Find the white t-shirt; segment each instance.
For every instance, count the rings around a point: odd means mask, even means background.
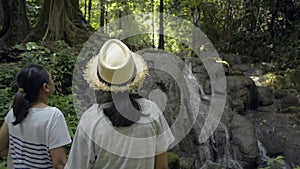
[[[155,103],[145,99],[137,99],[138,103],[141,105],[142,111],[145,116],[142,116],[140,120],[132,125],[127,127],[114,127],[108,117],[103,113],[103,109],[112,103],[101,105],[95,104],[82,115],[73,142],[67,163],[65,167],[67,169],[92,169],[127,169],[131,168],[138,169],[153,169],[155,162],[155,155],[166,152],[174,139],[173,135],[162,113]]]
[[[11,109],[6,117],[5,121],[8,125],[9,133],[9,147],[10,155],[8,159],[8,163],[13,163],[14,168],[53,168],[52,161],[49,152],[49,150],[69,144],[71,141],[65,119],[61,111],[55,107],[48,107],[44,108],[30,108],[27,116],[21,123],[14,126],[12,122],[16,121],[12,111]]]

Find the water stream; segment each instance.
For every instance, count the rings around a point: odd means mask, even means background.
[[[217,129],[214,129],[212,125],[210,125],[207,132],[209,133],[213,130],[215,130],[211,137],[204,142],[198,145],[198,159],[195,164],[195,168],[200,169],[205,169],[209,168],[213,166],[225,167],[229,169],[244,169],[237,161],[231,146],[230,141],[230,136],[228,131],[228,127],[223,123],[219,122]],[[204,92],[200,92],[203,90],[201,85],[198,83],[191,70],[191,66],[192,65],[188,64],[189,71],[185,71],[185,74],[189,80],[189,87],[192,87],[194,92],[189,93],[201,98],[195,100],[200,101],[200,107],[198,115],[198,123],[203,123],[208,120],[213,120],[213,122],[220,120],[216,117],[213,119],[207,119],[208,115],[209,105],[203,103],[202,100],[209,101],[209,96],[204,94]],[[199,106],[199,104],[195,104],[191,103],[191,106],[196,105],[194,106]],[[197,110],[197,108],[191,108],[191,110]],[[200,133],[202,131],[196,131],[196,133]],[[196,130],[200,128],[194,128]],[[191,97],[194,98],[196,97]]]

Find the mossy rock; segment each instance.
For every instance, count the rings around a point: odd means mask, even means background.
[[[180,167],[180,160],[178,155],[174,153],[168,152],[168,163],[169,169],[179,169]]]
[[[280,111],[280,113],[293,114],[298,114],[299,113],[300,115],[300,107],[296,106],[290,106],[286,108],[285,108]]]

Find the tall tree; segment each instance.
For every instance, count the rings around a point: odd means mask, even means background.
[[[100,29],[101,27],[100,31],[104,32],[104,28],[105,18],[105,0],[100,0]]]
[[[89,0],[88,5],[88,20],[89,24],[91,20],[91,14],[92,4],[92,0]]]
[[[27,16],[25,0],[1,0],[1,6],[2,16],[1,20],[3,20],[1,27],[0,34],[0,46],[3,47],[8,47],[20,42],[22,42],[25,38],[30,28],[30,25]]]
[[[191,1],[190,5],[191,19],[194,24],[192,38],[192,49],[194,50],[198,49],[197,47],[198,43],[197,45],[198,42],[197,42],[199,34],[198,36],[197,32],[199,32],[195,29],[200,29],[200,16],[201,12],[200,5],[201,1],[195,1],[189,0]]]
[[[84,18],[86,18],[87,10],[87,0],[84,0]]]
[[[64,40],[71,45],[76,44],[80,44],[86,41],[94,30],[86,21],[83,17],[81,12],[79,8],[79,0],[46,0],[44,2],[43,9],[40,15],[39,20],[36,26],[32,30],[28,36],[27,35],[26,41],[35,41],[44,40],[49,41]]]
[[[152,18],[152,31],[153,29],[152,38],[152,47],[155,48],[155,36],[154,32],[155,32],[154,20],[154,16]],[[151,6],[152,14],[154,15],[154,0],[151,0]]]
[[[9,4],[7,0],[2,0],[0,4],[0,17],[1,15],[0,19],[1,23],[0,36],[1,38],[4,34],[5,35],[9,28],[10,22],[10,15]]]
[[[159,24],[160,22],[159,31],[159,43],[158,48],[160,49],[164,49],[164,18],[163,14],[164,10],[164,1],[162,0],[160,0],[160,5],[159,9],[160,15],[160,19]]]

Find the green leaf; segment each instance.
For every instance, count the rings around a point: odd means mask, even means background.
[[[37,45],[38,46],[35,42],[28,42],[26,45],[26,49],[28,50],[32,50],[37,49]]]
[[[284,163],[284,160],[280,159],[277,159],[276,162],[281,165],[284,165],[285,161]]]
[[[6,169],[6,162],[7,164],[6,160],[5,160],[1,162],[0,165],[0,169]]]

